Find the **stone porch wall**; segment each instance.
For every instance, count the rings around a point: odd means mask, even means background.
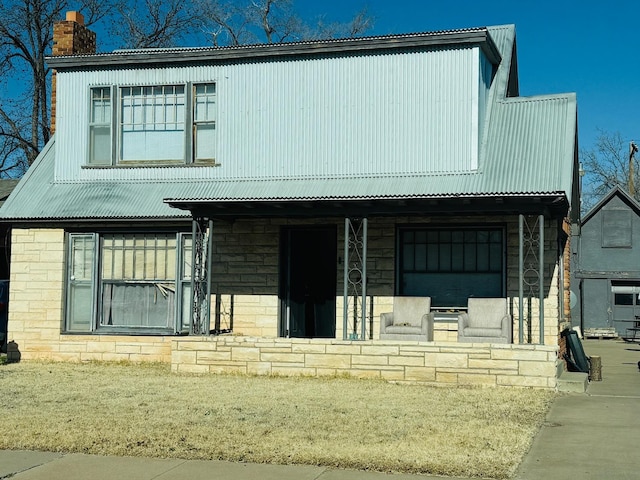
[[[173,372],[206,374],[217,373],[230,373],[256,375],[311,376],[350,376],[360,378],[377,378],[390,381],[440,385],[514,386],[556,389],[557,346],[468,344],[425,342],[420,343],[368,341],[359,342],[313,339],[270,339],[229,335],[216,337],[182,337],[173,339],[171,362]]]

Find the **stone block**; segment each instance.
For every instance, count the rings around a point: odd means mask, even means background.
[[[391,346],[363,345],[361,348],[361,355],[374,355],[378,356],[382,355],[389,356],[394,356],[399,354],[399,346]]]
[[[436,374],[436,382],[438,383],[449,384],[457,384],[458,380],[458,373],[444,372],[437,371]]]
[[[376,379],[381,377],[381,371],[377,369],[362,369],[352,368],[349,372],[350,376],[357,378],[366,379]]]
[[[388,365],[388,357],[384,355],[353,355],[351,359],[352,366],[373,365],[372,366]]]
[[[116,342],[116,353],[137,354],[139,354],[141,348],[139,344],[131,343]]]
[[[520,361],[519,366],[518,373],[521,375],[528,376],[551,377],[555,377],[556,373],[556,369],[555,362],[538,362]]]
[[[516,360],[539,361],[547,361],[547,352],[543,351],[538,351],[531,349],[526,349],[515,347],[512,349],[492,349],[491,354],[491,358],[498,360]]]
[[[232,347],[231,352],[231,359],[234,361],[251,361],[255,362],[260,361],[260,349],[253,347]]]
[[[203,364],[209,365],[218,363],[223,362],[227,362],[231,361],[231,351],[200,351],[196,352],[184,351],[180,350],[179,353],[190,354],[192,353],[196,355],[194,362],[195,364],[196,360],[198,364]],[[175,351],[171,353],[173,358],[178,358]]]
[[[435,366],[438,368],[468,368],[468,355],[464,353],[435,353]],[[425,364],[429,365],[432,363],[427,361],[427,358],[425,358]]]
[[[435,381],[436,377],[436,369],[432,367],[406,367],[405,370],[404,378],[406,381],[425,382],[430,382]]]
[[[181,365],[185,365],[190,364],[194,365],[197,363],[198,353],[194,351],[173,351],[171,357],[173,363]]]
[[[388,360],[389,365],[406,366],[425,366],[424,354],[420,356],[390,356]]]
[[[351,355],[359,355],[361,352],[361,345],[355,344],[348,343],[344,344],[331,344],[326,346],[326,354]]]
[[[489,370],[493,369],[518,371],[518,362],[509,360],[495,360],[473,359],[470,358],[468,361],[468,367],[471,369],[484,369]]]
[[[322,344],[292,344],[291,349],[292,353],[315,353],[320,354],[325,353],[326,345]]]
[[[324,368],[347,369],[351,367],[351,356],[342,354],[306,354],[305,363],[308,367],[317,368]]]
[[[305,354],[297,353],[269,353],[261,352],[259,360],[263,362],[281,363],[291,363],[303,365],[305,364]]]

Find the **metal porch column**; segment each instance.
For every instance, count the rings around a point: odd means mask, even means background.
[[[366,269],[367,251],[367,236],[368,222],[367,218],[358,219],[352,218],[345,218],[344,239],[343,300],[343,340],[366,340],[367,305],[366,298],[366,283],[367,273]],[[350,325],[350,310],[352,314],[352,321]]]
[[[524,215],[520,214],[519,217],[519,306],[519,344],[524,344],[524,306],[523,302],[524,298],[524,229]]]
[[[539,303],[539,343],[544,345],[544,215],[528,218],[520,213],[519,218],[519,342],[524,344],[524,299],[526,294],[528,301],[528,309],[530,313],[532,309],[531,303],[537,292]],[[529,315],[529,333],[526,341],[531,344],[531,315]]]
[[[210,331],[211,287],[210,279],[212,264],[212,242],[213,221],[207,218],[194,216],[192,223],[192,254],[191,277],[192,282],[191,295],[191,311],[190,334],[208,335]]]
[[[540,214],[538,218],[539,230],[539,306],[539,343],[544,346],[544,216]]]

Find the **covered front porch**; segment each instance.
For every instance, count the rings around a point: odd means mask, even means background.
[[[457,314],[466,310],[469,297],[506,298],[513,325],[513,344],[557,344],[558,327],[565,319],[567,233],[565,220],[566,204],[562,196],[498,198],[363,201],[230,202],[166,200],[172,205],[190,210],[193,217],[190,313],[190,334],[229,333],[292,338],[327,338],[347,340],[370,340],[378,338],[379,315],[392,309],[394,296],[432,297],[431,308],[440,340],[451,341]],[[250,329],[239,310],[243,304],[258,302],[270,311],[256,320],[262,327]]]
[[[408,382],[471,385],[516,385],[555,389],[559,330],[564,321],[564,256],[567,235],[563,227],[564,198],[555,197],[499,198],[354,201],[241,202],[169,201],[172,205],[190,210],[193,216],[192,287],[190,336],[172,339],[171,367],[176,371],[293,375],[345,375]],[[457,314],[465,311],[467,298],[477,296],[506,297],[514,333],[510,344],[457,342]],[[394,296],[412,295],[432,297],[433,342],[380,340],[380,314],[392,310]],[[428,255],[436,256],[442,267],[430,267]]]

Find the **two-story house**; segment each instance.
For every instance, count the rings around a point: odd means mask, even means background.
[[[110,53],[51,56],[47,63],[56,70],[55,134],[0,212],[4,221],[13,223],[9,338],[26,358],[172,361],[175,370],[321,374],[347,371],[408,380],[421,367],[419,380],[465,383],[463,372],[473,366],[473,350],[456,342],[455,312],[464,310],[470,297],[508,298],[514,333],[511,349],[522,348],[531,358],[555,363],[559,329],[565,320],[568,291],[566,218],[577,213],[577,123],[575,94],[520,97],[514,25],[459,30],[268,45],[116,51]],[[378,341],[379,314],[390,309],[394,296],[429,296],[436,316],[432,353],[439,343],[462,349],[458,356],[430,363],[428,353],[391,368],[391,359],[366,361],[363,344],[396,355],[399,347]],[[514,358],[529,356],[513,353],[502,372],[516,383],[520,368]],[[496,383],[495,366],[475,366],[481,382]],[[84,32],[80,21],[73,16],[66,32]],[[547,368],[539,385],[553,387]],[[360,357],[318,358],[336,352]]]

